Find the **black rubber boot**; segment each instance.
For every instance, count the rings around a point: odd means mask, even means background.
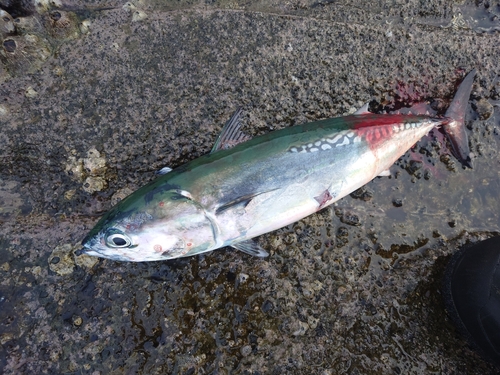
[[[487,359],[500,366],[500,237],[495,237],[477,243],[454,254],[448,266],[444,280],[444,295],[448,312],[470,343],[474,347]]]

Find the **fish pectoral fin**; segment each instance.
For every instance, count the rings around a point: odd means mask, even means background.
[[[379,173],[378,176],[379,177],[387,177],[391,176],[391,173],[389,169],[388,169],[386,170],[385,170]]]
[[[262,247],[252,240],[247,240],[232,244],[231,247],[243,252],[252,256],[261,257],[265,257],[269,256],[269,253],[262,248]]]
[[[172,168],[166,167],[164,167],[162,168],[156,172],[154,173],[157,175],[164,175],[172,171]]]
[[[233,147],[240,143],[244,142],[252,138],[239,130],[242,126],[240,117],[242,112],[241,108],[238,108],[223,128],[218,138],[211,151],[211,153],[223,149],[228,149]]]
[[[259,196],[263,196],[264,194],[264,199],[267,198],[265,195],[278,189],[272,189],[268,191],[266,191],[253,193],[242,196],[239,197],[233,200],[218,207],[215,211],[215,215],[218,215],[227,210],[238,206],[247,207],[248,204],[255,198]]]

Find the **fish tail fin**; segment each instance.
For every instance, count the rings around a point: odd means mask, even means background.
[[[466,167],[472,168],[472,161],[465,124],[465,115],[476,71],[475,69],[469,72],[459,86],[457,91],[448,109],[445,114],[446,118],[448,118],[448,122],[443,125],[446,134],[452,146],[452,150],[455,157]]]

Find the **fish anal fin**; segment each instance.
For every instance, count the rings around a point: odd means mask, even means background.
[[[233,147],[240,143],[244,142],[252,138],[239,130],[242,126],[240,116],[241,118],[242,109],[238,108],[229,120],[224,126],[220,134],[211,151],[212,152],[224,149],[228,149]]]
[[[247,240],[236,243],[235,243],[230,246],[249,255],[263,258],[269,256],[269,253],[262,248],[262,247],[252,240]]]
[[[381,171],[378,175],[378,177],[388,177],[392,175],[389,169],[388,169]]]

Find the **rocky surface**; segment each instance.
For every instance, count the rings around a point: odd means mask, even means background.
[[[459,247],[500,233],[499,184],[500,90],[497,4],[402,1],[361,3],[350,1],[171,2],[103,3],[20,2],[20,9],[4,0],[0,4],[12,17],[2,16],[0,63],[0,372],[7,374],[231,374],[338,374],[494,373],[496,369],[476,355],[453,328],[446,314],[440,291],[441,280],[447,260]],[[238,106],[245,108],[245,131],[254,135],[308,121],[348,114],[370,100],[374,110],[388,110],[428,99],[437,111],[445,110],[463,74],[474,68],[478,70],[468,113],[469,142],[476,156],[473,169],[463,169],[452,156],[440,131],[432,132],[397,162],[390,177],[378,178],[351,196],[297,223],[259,238],[259,243],[272,254],[267,259],[255,259],[229,249],[175,261],[137,264],[73,256],[85,234],[114,202],[154,178],[154,172],[165,166],[175,167],[209,152],[222,126]]]

